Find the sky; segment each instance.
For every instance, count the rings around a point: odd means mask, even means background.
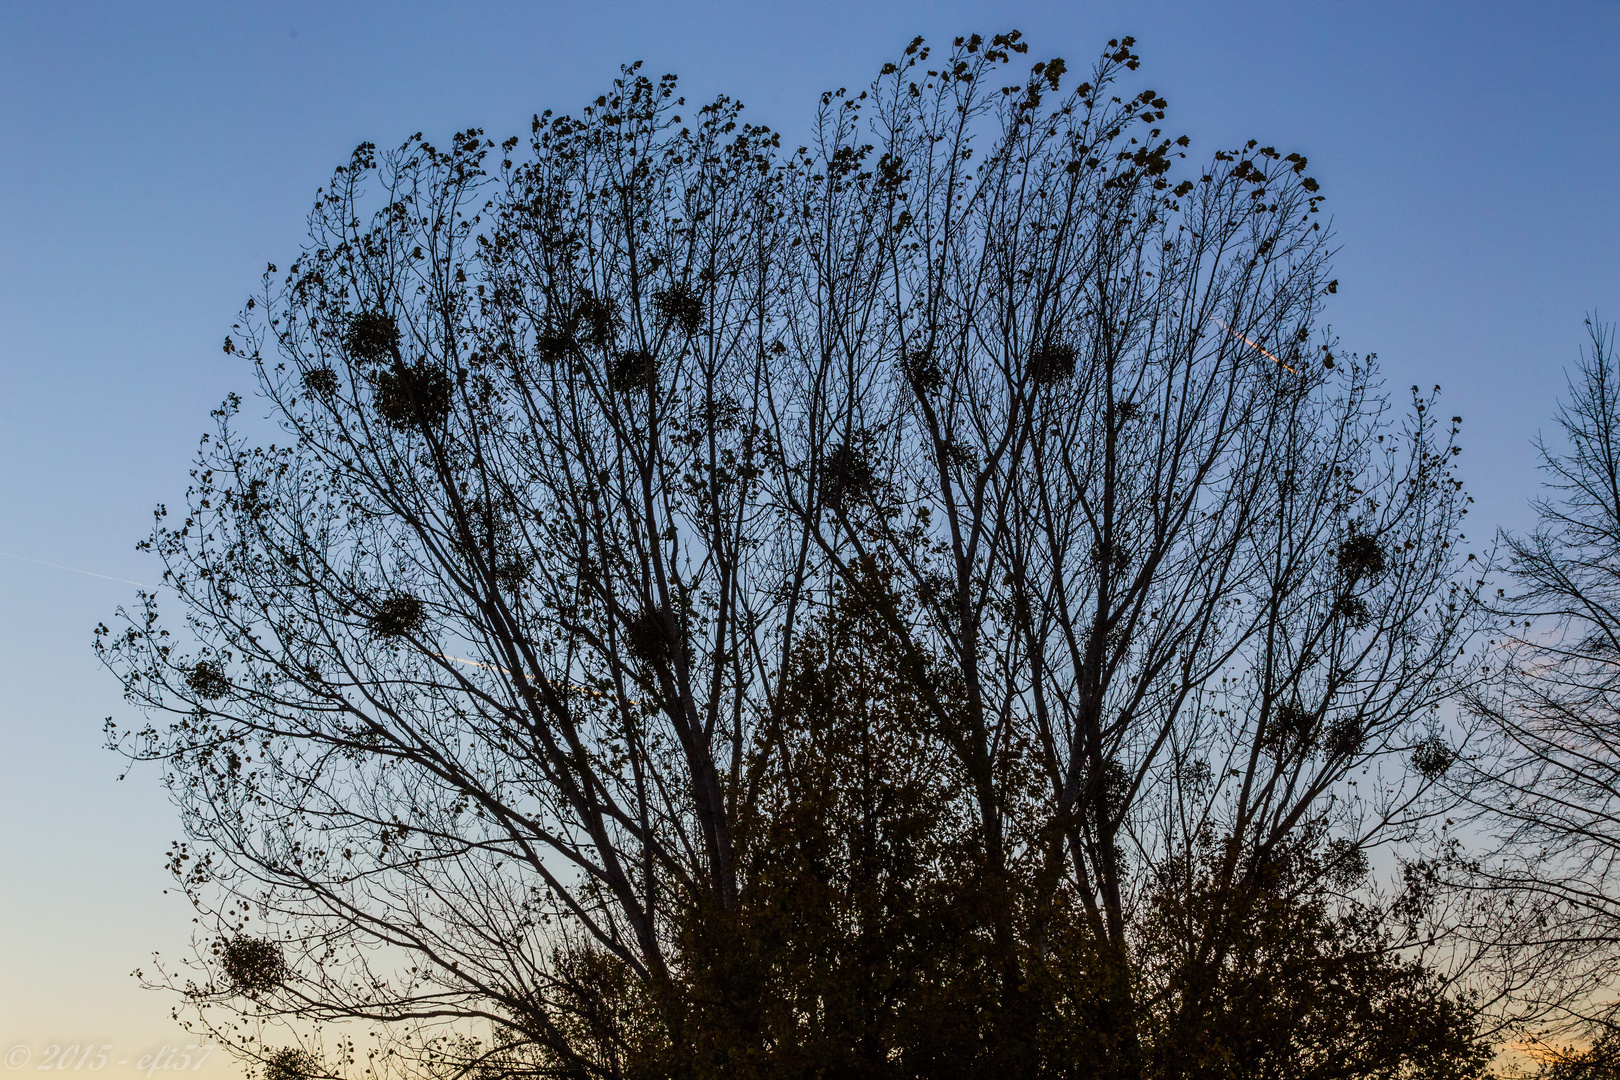
[[[1022,30],[1035,59],[1058,55],[1083,68],[1111,36],[1135,35],[1145,83],[1170,100],[1169,126],[1192,136],[1195,155],[1250,138],[1307,155],[1337,232],[1339,290],[1325,316],[1348,349],[1379,354],[1392,393],[1441,384],[1445,411],[1464,417],[1461,469],[1476,500],[1470,539],[1527,527],[1539,477],[1530,440],[1547,427],[1589,315],[1620,317],[1620,3],[1610,0],[1527,3],[1003,3],[772,2],[414,3],[5,3],[0,11],[0,1057],[18,1075],[50,1062],[50,1046],[108,1046],[107,1073],[146,1076],[160,1047],[194,1042],[170,1020],[171,999],[139,988],[129,972],[190,939],[190,908],[167,888],[162,856],[179,829],[155,769],[133,770],[100,746],[103,719],[137,720],[90,651],[91,631],[159,573],[136,549],[157,503],[181,503],[195,443],[224,394],[253,388],[246,364],[221,352],[223,335],[267,262],[290,262],[316,189],[361,140],[388,147],[419,131],[434,139],[477,125],[494,138],[527,133],[534,112],[578,110],[629,61],[681,75],[689,101],[727,92],[790,141],[806,132],[821,90],[864,84],[912,38]],[[241,1074],[217,1053],[187,1071],[209,1079]]]

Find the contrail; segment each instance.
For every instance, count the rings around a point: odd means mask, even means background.
[[[153,588],[143,583],[115,577],[22,556],[0,550],[0,555],[14,559],[69,572],[116,582],[133,585],[145,589]]]
[[[1232,328],[1218,317],[1212,317],[1212,321],[1242,341],[1274,361],[1285,369],[1295,374],[1300,374],[1297,370],[1257,343]]]

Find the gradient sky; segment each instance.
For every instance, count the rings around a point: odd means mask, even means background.
[[[1477,501],[1471,538],[1525,525],[1538,478],[1529,440],[1548,422],[1589,313],[1620,318],[1620,3],[1203,3],[679,3],[37,3],[3,0],[0,14],[0,643],[0,1051],[28,1046],[32,1073],[51,1042],[114,1044],[108,1074],[133,1075],[138,1057],[181,1038],[162,995],[138,990],[128,971],[189,937],[190,909],[164,890],[163,853],[177,828],[153,769],[116,783],[120,761],[98,747],[103,717],[134,718],[88,649],[93,626],[133,596],[133,586],[24,561],[29,558],[141,583],[158,573],[135,549],[157,502],[180,502],[194,443],[226,391],[252,389],[247,368],[219,344],[266,261],[290,262],[314,191],[360,140],[391,146],[417,130],[436,140],[475,124],[495,138],[526,133],[534,111],[572,111],[604,90],[623,61],[682,74],[688,99],[726,92],[748,103],[751,117],[801,139],[821,89],[864,85],[910,38],[1022,29],[1035,59],[1058,55],[1083,68],[1112,35],[1136,35],[1145,81],[1170,100],[1169,128],[1191,134],[1195,153],[1250,138],[1308,155],[1338,230],[1340,291],[1326,316],[1349,349],[1379,353],[1392,391],[1443,384],[1446,412],[1464,416],[1462,470]],[[217,1054],[197,1076],[237,1075]]]

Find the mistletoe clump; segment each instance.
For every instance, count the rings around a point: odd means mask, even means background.
[[[684,334],[689,337],[696,334],[701,327],[704,316],[704,305],[700,296],[689,285],[679,283],[653,294],[654,308],[662,319],[679,327]]]
[[[326,365],[312,369],[304,373],[302,377],[302,385],[306,391],[321,397],[329,397],[336,392],[338,385],[338,379],[334,370]]]
[[[409,365],[397,364],[378,373],[375,381],[373,403],[380,416],[392,426],[403,429],[415,426],[430,429],[441,425],[449,413],[453,394],[453,384],[449,376],[439,366],[424,359]]]
[[[230,693],[232,684],[220,665],[213,661],[200,661],[186,674],[185,681],[186,687],[201,699],[214,700],[221,698]]]
[[[1348,580],[1376,579],[1385,570],[1385,556],[1376,539],[1366,534],[1353,534],[1341,545],[1337,557],[1338,569]]]
[[[426,610],[421,601],[409,593],[397,592],[390,595],[379,604],[370,619],[370,627],[374,635],[381,638],[396,638],[405,637],[420,631],[426,622]]]
[[[246,996],[256,996],[272,990],[284,983],[288,973],[285,961],[279,946],[271,940],[241,934],[220,943],[217,950],[227,984],[234,993]]]
[[[367,310],[356,314],[351,320],[344,339],[344,345],[350,356],[361,362],[382,362],[394,356],[397,352],[400,335],[395,319],[385,312]]]
[[[264,1080],[311,1080],[322,1075],[321,1063],[312,1053],[297,1047],[284,1047],[273,1051],[265,1061],[264,1068]]]
[[[621,393],[647,389],[656,384],[659,364],[656,357],[644,350],[629,350],[618,355],[610,363],[607,374],[608,385],[611,390]]]
[[[1073,345],[1058,340],[1039,345],[1031,354],[1029,364],[1030,376],[1037,385],[1048,386],[1065,381],[1072,376],[1076,368],[1077,352]]]

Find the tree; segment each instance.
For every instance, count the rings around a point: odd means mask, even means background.
[[[1537,1075],[1550,1080],[1611,1080],[1620,1075],[1620,1046],[1612,1029],[1598,1037],[1591,1045],[1584,1049],[1567,1048],[1550,1052]]]
[[[1614,1023],[1615,950],[1620,938],[1620,728],[1614,658],[1620,647],[1620,576],[1620,374],[1615,365],[1612,330],[1588,321],[1590,344],[1569,381],[1568,400],[1556,414],[1561,443],[1538,442],[1548,495],[1534,504],[1541,521],[1530,535],[1506,538],[1515,591],[1499,593],[1497,607],[1506,623],[1495,680],[1477,688],[1468,701],[1495,739],[1471,779],[1482,786],[1477,801],[1500,843],[1497,857],[1482,867],[1480,884],[1514,899],[1519,950],[1559,976],[1542,980],[1532,1001],[1541,1018],[1557,1025],[1572,1022],[1588,1035]]]
[[[363,145],[319,197],[307,247],[283,276],[273,265],[225,347],[250,359],[285,442],[244,436],[233,397],[203,448],[184,521],[153,534],[186,634],[167,629],[154,598],[100,644],[133,701],[173,720],[112,741],[167,765],[189,839],[173,855],[217,951],[188,992],[255,1017],[447,1026],[413,1058],[430,1071],[616,1076],[931,1075],[1459,1074],[1477,1057],[1471,1008],[1385,928],[1390,913],[1356,883],[1372,848],[1421,839],[1446,762],[1433,711],[1455,688],[1478,587],[1460,547],[1467,500],[1451,468],[1457,432],[1414,387],[1411,418],[1395,425],[1372,360],[1344,354],[1314,325],[1335,282],[1306,159],[1248,142],[1177,181],[1188,140],[1165,134],[1163,98],[1119,88],[1139,60],[1120,38],[1073,91],[1057,58],[1008,83],[1002,73],[1026,45],[1015,34],[961,39],[940,59],[918,38],[865,92],[824,94],[813,141],[790,154],[725,98],[699,110],[632,68],[578,118],[536,116],[528,160],[470,130],[442,151],[416,137],[391,155]],[[1397,1038],[1376,1009],[1351,1010],[1328,1044],[1311,1007],[1272,1016],[1244,1049],[1218,1038],[1254,974],[1276,993],[1357,978],[1451,1029]],[[470,1043],[455,1025],[475,1020],[496,1034]]]

